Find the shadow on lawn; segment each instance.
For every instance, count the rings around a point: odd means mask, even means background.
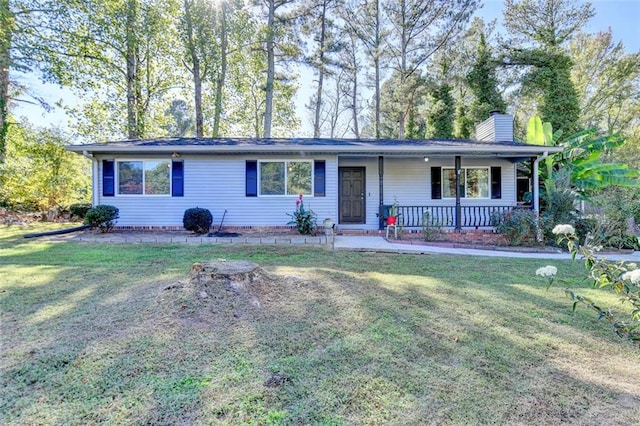
[[[0,268],[10,273],[45,259],[53,259],[34,269],[33,276],[17,276],[2,294],[4,394],[1,411],[7,423],[257,423],[261,424],[352,423],[555,423],[564,421],[586,423],[628,423],[637,417],[639,370],[635,367],[619,367],[638,354],[604,333],[594,333],[592,325],[574,320],[557,311],[567,308],[563,299],[528,295],[510,284],[508,271],[497,272],[489,284],[485,276],[455,272],[456,258],[335,253],[294,248],[210,247],[159,247],[153,250],[132,246],[80,246],[76,262],[64,262],[70,248],[50,244],[31,257],[26,250]],[[219,258],[244,258],[260,263],[283,279],[261,290],[259,308],[248,306],[233,293],[220,292],[203,301],[188,292],[166,290],[186,277],[191,262]],[[113,258],[104,266],[94,260],[107,254]],[[310,255],[322,268],[307,268]],[[600,365],[602,372],[589,371],[588,363]],[[591,346],[599,346],[600,353],[591,352]]]

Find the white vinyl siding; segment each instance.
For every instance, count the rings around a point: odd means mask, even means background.
[[[385,159],[384,178],[384,204],[392,204],[396,199],[399,205],[424,206],[443,206],[455,204],[455,199],[431,199],[431,167],[454,168],[454,157],[432,157],[427,163],[421,158]],[[460,201],[462,205],[516,206],[516,193],[515,182],[516,168],[513,162],[503,159],[469,158],[462,157],[462,168],[489,168],[497,166],[501,167],[502,179],[502,199],[478,198],[464,198]]]
[[[291,213],[296,209],[295,201],[297,197],[245,197],[245,186],[246,160],[257,160],[257,157],[239,156],[235,157],[225,156],[184,156],[179,159],[184,160],[184,197],[152,197],[137,195],[106,197],[102,196],[102,158],[99,159],[98,196],[98,204],[106,204],[118,207],[120,212],[119,226],[182,226],[184,211],[189,208],[198,207],[209,209],[214,217],[214,226],[218,226],[226,209],[224,225],[235,226],[285,226],[291,219],[286,213]],[[305,207],[314,210],[320,223],[325,218],[332,218],[337,224],[337,161],[335,156],[318,156],[313,159],[326,160],[326,197],[315,197],[311,195],[305,195]],[[271,159],[264,155],[258,160]],[[296,160],[300,157],[291,157],[290,160]],[[281,156],[272,160],[283,160]],[[119,158],[116,160],[129,160],[126,158]]]
[[[233,226],[284,226],[292,219],[286,214],[294,212],[296,197],[282,196],[260,197],[245,197],[246,160],[300,160],[300,156],[259,156],[183,156],[179,159],[184,161],[184,197],[130,195],[124,196],[106,197],[102,196],[102,160],[110,157],[97,157],[97,168],[99,172],[96,177],[97,194],[95,198],[97,204],[113,205],[121,209],[117,226],[182,226],[184,211],[189,208],[198,207],[209,209],[214,217],[214,227],[218,226],[226,209],[224,225]],[[396,201],[403,206],[443,206],[455,204],[455,199],[431,199],[431,167],[454,167],[454,157],[432,157],[427,163],[421,158],[388,158],[384,158],[384,204],[392,204]],[[338,167],[366,167],[366,223],[358,225],[340,225],[344,229],[378,230],[379,192],[378,157],[341,157],[338,164],[337,156],[323,155],[312,159],[326,161],[326,176],[325,197],[304,196],[305,207],[311,209],[316,213],[319,224],[327,217],[338,223]],[[502,199],[485,199],[463,198],[461,202],[463,206],[516,206],[515,164],[505,159],[469,158],[462,157],[462,167],[501,167]],[[147,160],[171,160],[153,157]],[[126,161],[130,158],[118,158],[115,160]]]
[[[508,114],[496,114],[491,116],[476,126],[476,139],[480,141],[513,141],[513,135],[514,131],[513,126],[513,117]]]

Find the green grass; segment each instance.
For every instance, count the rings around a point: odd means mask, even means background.
[[[537,268],[551,263],[559,268],[559,275],[605,305],[619,306],[618,299],[583,282],[584,267],[570,262],[451,256],[402,255],[334,252],[319,248],[288,246],[197,245],[104,245],[22,239],[22,234],[46,229],[42,225],[26,228],[0,226],[0,307],[1,333],[0,424],[257,424],[553,424],[563,422],[586,424],[636,424],[640,418],[640,354],[631,344],[615,336],[609,326],[581,307],[572,315],[570,303],[558,289],[545,290],[545,282],[534,275]],[[251,294],[261,303],[257,308],[246,299],[222,288],[210,290],[211,296],[204,300],[187,291],[187,275],[193,262],[220,259],[251,259],[277,278],[254,287]]]

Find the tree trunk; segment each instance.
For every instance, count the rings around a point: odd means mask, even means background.
[[[275,13],[275,0],[269,0],[268,23],[266,46],[267,54],[267,76],[265,88],[266,95],[265,98],[265,112],[263,137],[267,138],[271,138],[271,131],[273,104],[273,99],[275,72],[275,61],[274,54],[275,46],[274,39],[275,33],[274,29]]]
[[[8,122],[8,102],[9,72],[11,65],[11,56],[10,51],[12,38],[14,27],[14,22],[12,14],[9,8],[9,0],[0,0],[0,33],[4,35],[0,39],[0,164],[4,164],[9,123]]]
[[[405,89],[407,73],[407,32],[407,25],[406,20],[407,8],[405,0],[401,1],[401,9],[402,19],[400,55],[401,55],[400,74],[400,90],[402,91]],[[400,140],[405,139],[406,115],[403,110],[399,115],[398,121],[399,127],[398,137]]]
[[[204,134],[203,125],[202,98],[202,82],[200,68],[200,63],[198,59],[194,58],[193,68],[194,88],[195,117],[196,119],[196,138],[203,138]]]
[[[380,139],[381,106],[380,83],[380,55],[381,53],[380,48],[381,44],[380,11],[380,5],[379,0],[376,0],[375,34],[375,55],[374,59],[375,69],[375,139]]]
[[[127,5],[126,28],[126,67],[127,89],[127,130],[129,139],[136,139],[140,138],[138,122],[137,100],[139,92],[139,77],[137,73],[138,57],[138,44],[136,32],[137,10],[137,0],[128,0]]]
[[[219,128],[222,109],[223,95],[223,87],[225,83],[227,66],[228,43],[227,32],[227,20],[226,3],[222,1],[221,44],[221,59],[219,76],[216,82],[215,104],[213,126],[213,137],[219,137]]]
[[[352,73],[352,81],[351,104],[352,110],[353,130],[355,138],[360,138],[357,101],[358,97],[358,78],[357,53],[356,49],[355,40],[352,40],[352,48],[351,52],[353,64]]]
[[[327,1],[324,0],[322,5],[321,24],[321,29],[319,43],[319,59],[318,80],[318,84],[316,96],[315,116],[314,125],[314,138],[320,138],[320,121],[322,102],[323,83],[324,75],[324,57],[325,43],[326,21],[326,7]]]
[[[184,7],[187,38],[187,48],[191,57],[192,67],[190,70],[192,74],[194,83],[194,96],[195,108],[196,130],[196,138],[203,138],[203,124],[202,101],[202,81],[200,65],[200,60],[197,54],[195,43],[193,39],[193,25],[189,0],[184,0]]]

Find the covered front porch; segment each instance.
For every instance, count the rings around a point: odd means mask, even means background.
[[[492,229],[494,225],[492,218],[497,214],[505,214],[515,209],[538,209],[536,185],[538,157],[505,155],[484,155],[476,152],[460,155],[430,152],[417,155],[395,155],[387,153],[375,156],[363,156],[341,155],[338,161],[338,201],[339,217],[338,225],[344,230],[385,230],[391,206],[397,205],[397,225],[407,230],[418,231],[424,226],[452,230],[482,230]],[[533,193],[531,202],[524,204],[518,194],[523,176],[517,165],[524,160],[532,171],[526,178]]]

